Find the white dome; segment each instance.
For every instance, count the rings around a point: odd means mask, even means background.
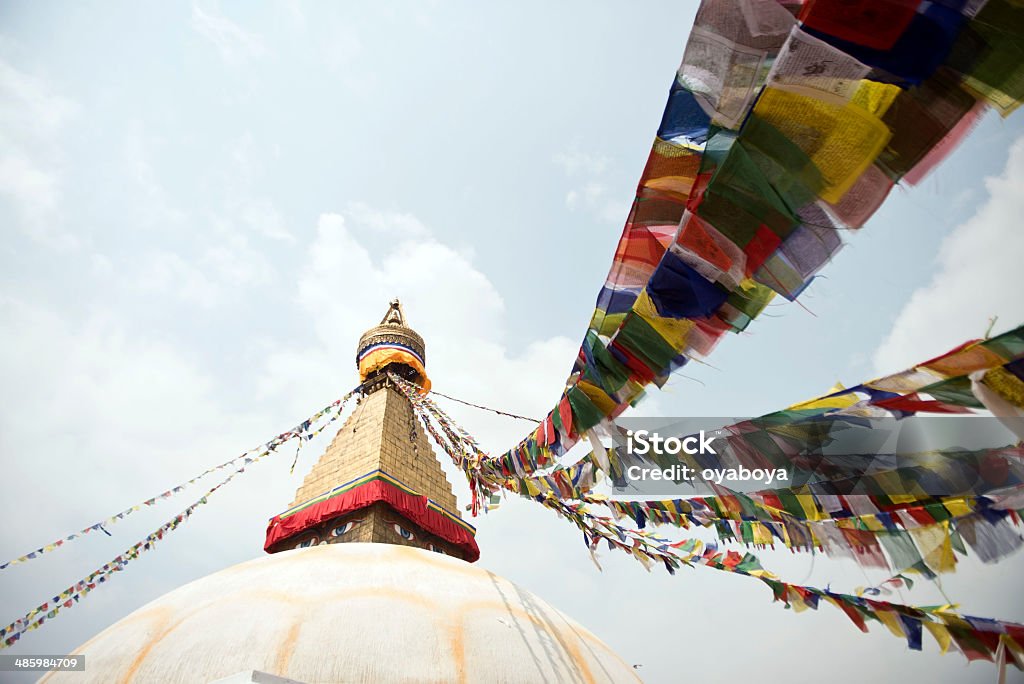
[[[594,635],[529,592],[496,575],[464,561],[418,549],[386,544],[346,543],[281,552],[233,566],[172,591],[122,619],[73,652],[86,655],[86,672],[52,673],[45,682],[206,682],[255,669],[304,682],[404,681],[527,682],[620,682],[637,680],[635,671]]]

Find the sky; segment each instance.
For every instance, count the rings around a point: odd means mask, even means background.
[[[355,342],[397,296],[427,344],[428,369],[437,391],[516,413],[540,417],[557,400],[607,270],[696,11],[696,2],[436,3],[0,3],[0,486],[0,557],[12,558],[122,510],[280,433],[356,386]],[[946,164],[915,188],[899,188],[795,304],[775,303],[745,333],[725,339],[704,366],[692,365],[639,407],[636,416],[757,415],[924,360],[985,332],[993,315],[997,332],[1023,323],[1024,118],[989,114]],[[605,553],[598,573],[574,528],[529,501],[513,500],[475,523],[483,567],[524,586],[592,630],[653,683],[698,676],[713,680],[991,682],[993,666],[938,654],[933,642],[916,654],[879,625],[864,636],[835,608],[796,615],[775,603],[762,583],[701,568],[648,573],[632,559]],[[285,508],[330,435],[306,447],[293,476],[286,456],[254,466],[124,572],[8,651],[22,654],[69,653],[99,630],[185,582],[261,555],[266,520]],[[6,624],[118,554],[202,495],[196,487],[112,527],[0,575],[0,622]],[[941,587],[967,613],[1024,622],[1020,553],[995,567],[966,558]],[[886,573],[865,576],[855,563],[778,551],[757,552],[766,567],[788,581],[847,591],[885,579]],[[530,430],[530,425],[439,400],[489,451],[503,452]],[[923,581],[902,599],[917,604],[944,603],[940,589]],[[445,463],[463,504],[468,490]]]

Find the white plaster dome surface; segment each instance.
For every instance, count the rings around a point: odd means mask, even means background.
[[[638,680],[634,670],[591,633],[531,593],[490,572],[460,560],[414,548],[383,544],[347,543],[286,551],[239,564],[174,590],[113,624],[74,652],[86,654],[87,672],[51,673],[45,682],[207,682],[245,671],[257,670],[305,682],[625,682]]]

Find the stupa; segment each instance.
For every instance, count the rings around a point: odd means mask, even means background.
[[[49,673],[46,682],[302,682],[636,682],[636,672],[593,634],[528,591],[472,563],[479,557],[474,528],[461,518],[454,493],[406,398],[391,385],[389,371],[428,389],[424,340],[407,325],[400,302],[393,300],[381,323],[360,337],[356,359],[363,385],[361,400],[299,488],[289,509],[269,520],[265,548],[269,555],[230,567],[176,589],[121,619],[73,652],[86,655],[86,672]]]

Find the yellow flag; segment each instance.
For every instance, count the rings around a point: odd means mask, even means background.
[[[952,572],[955,568],[956,560],[953,551],[949,531],[948,520],[940,524],[909,529],[909,531],[922,556],[925,563],[934,571],[938,573]]]
[[[928,630],[939,645],[941,653],[945,654],[949,648],[952,638],[947,628],[944,624],[923,619],[922,623]]]
[[[894,85],[863,79],[850,101],[877,117],[882,117],[889,108],[902,89]]]
[[[972,510],[961,497],[957,499],[945,500],[941,503],[951,515],[955,517],[959,517],[964,516],[972,512]]]
[[[674,349],[681,350],[685,348],[688,337],[695,324],[690,319],[677,319],[661,317],[645,289],[639,296],[634,304],[633,311],[659,333]]]
[[[866,107],[853,102],[841,104],[818,99],[816,91],[806,88],[768,86],[763,92],[754,109],[756,115],[774,127],[805,152],[820,172],[823,180],[821,198],[830,203],[838,202],[886,146],[892,134],[888,127]],[[867,97],[878,94],[865,92],[866,101],[876,102],[873,107],[880,106],[879,98]]]
[[[836,396],[827,396],[844,390],[845,388],[842,384],[837,382],[833,387],[829,389],[825,397],[810,400],[792,405],[787,409],[792,410],[823,408],[847,408],[859,402],[860,400],[856,393],[852,392]]]
[[[885,610],[875,610],[876,617],[898,638],[905,638],[905,633],[902,627],[900,618],[896,613]]]

